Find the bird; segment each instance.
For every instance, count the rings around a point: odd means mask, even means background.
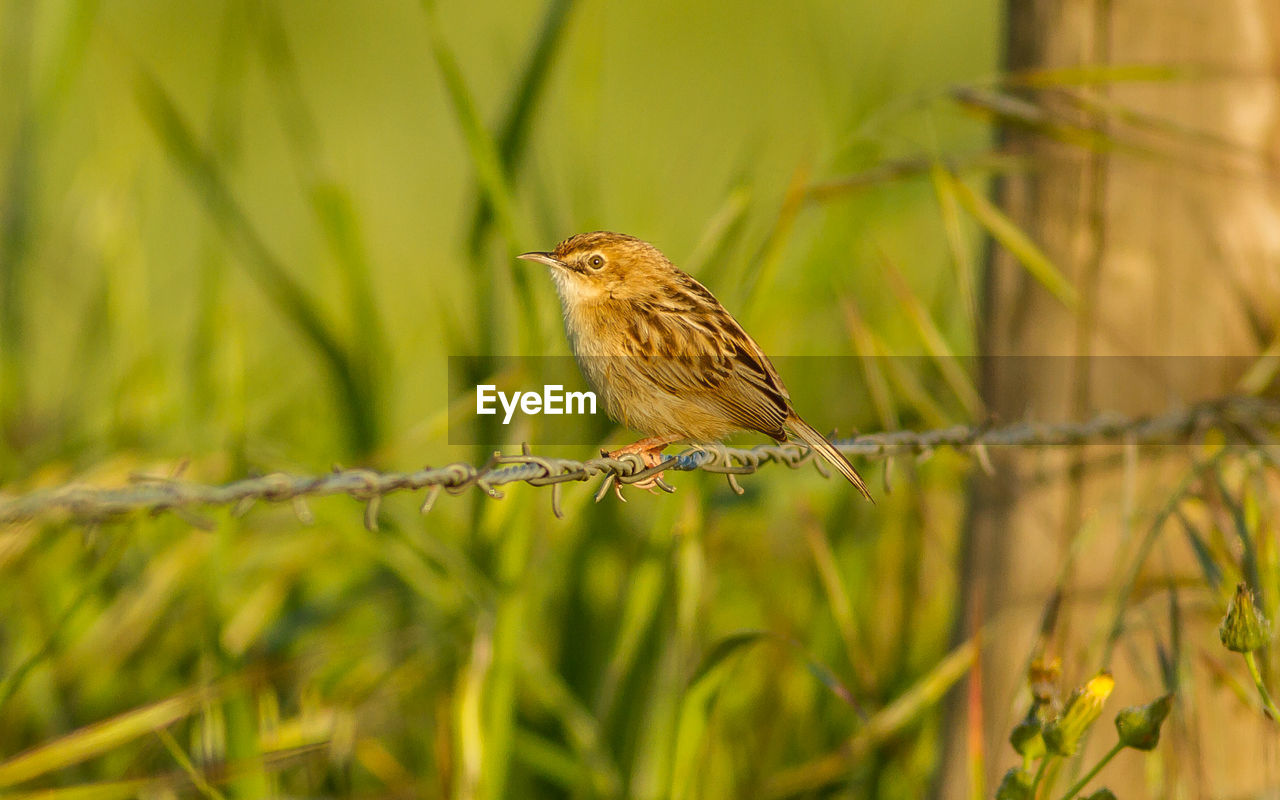
[[[675,442],[714,442],[741,430],[760,432],[781,443],[793,436],[822,456],[867,499],[874,501],[858,470],[823,436],[800,417],[781,378],[764,351],[706,287],[673,264],[656,246],[633,236],[606,230],[571,235],[550,251],[525,252],[517,258],[547,265],[559,297],[570,347],[586,379],[612,419],[646,437],[605,455],[637,454],[648,467],[660,465],[662,450]],[[653,481],[635,484],[652,490]]]

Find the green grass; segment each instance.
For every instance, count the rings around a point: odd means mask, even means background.
[[[612,4],[581,2],[450,4],[46,3],[0,2],[0,226],[0,488],[7,491],[85,479],[110,484],[187,465],[183,476],[214,483],[265,471],[321,472],[335,462],[393,469],[484,458],[483,450],[445,444],[446,356],[469,355],[478,380],[499,355],[567,352],[549,280],[512,256],[600,226],[649,238],[711,286],[772,354],[843,356],[868,388],[853,417],[813,422],[866,429],[980,421],[982,406],[961,357],[974,354],[983,236],[1011,250],[1039,284],[1071,306],[1076,292],[1046,255],[985,196],[989,177],[1027,167],[993,152],[991,127],[953,87],[996,92],[997,3],[958,3],[910,14],[876,3]],[[982,677],[972,641],[954,647],[968,457],[944,452],[868,468],[875,509],[810,471],[773,470],[745,480],[741,498],[713,475],[680,474],[675,495],[593,504],[591,486],[565,487],[563,522],[552,517],[546,490],[512,486],[505,499],[442,496],[424,517],[417,498],[389,496],[370,531],[348,498],[201,516],[143,516],[92,526],[38,522],[0,530],[0,796],[59,798],[330,796],[500,798],[925,796],[938,780],[947,690]],[[1076,674],[1101,668],[1121,639],[1149,551],[1161,537],[1186,536],[1221,607],[1237,578],[1254,584],[1274,617],[1280,572],[1261,476],[1272,467],[1226,451],[1207,454],[1131,543],[1098,663],[1071,665]],[[797,404],[823,415],[817,376],[788,375]],[[1087,73],[1031,76],[1054,85],[1168,76]],[[1207,523],[1198,506],[1207,491],[1225,511]]]

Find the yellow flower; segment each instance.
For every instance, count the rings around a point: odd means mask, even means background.
[[[1115,681],[1109,673],[1102,672],[1073,692],[1062,712],[1044,728],[1043,737],[1049,751],[1061,756],[1069,756],[1075,753],[1083,735],[1099,716],[1103,705],[1113,690]]]

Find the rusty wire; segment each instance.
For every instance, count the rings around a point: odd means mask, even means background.
[[[602,457],[582,461],[534,455],[526,446],[521,454],[495,454],[481,466],[461,462],[405,473],[341,468],[322,475],[267,474],[222,485],[207,485],[167,477],[137,476],[126,486],[106,487],[72,484],[11,496],[0,493],[0,526],[57,514],[79,522],[95,522],[138,512],[160,513],[226,506],[241,514],[257,501],[290,503],[302,522],[312,519],[304,498],[346,494],[366,503],[365,524],[375,528],[381,497],[398,490],[427,490],[421,511],[429,512],[442,492],[456,495],[474,488],[495,499],[504,496],[497,487],[517,482],[551,487],[553,511],[560,517],[560,486],[604,476],[597,500],[615,483],[626,486],[667,471],[702,471],[724,474],[735,492],[743,492],[736,476],[753,474],[768,463],[782,464],[794,469],[811,462],[826,476],[821,463],[808,448],[793,444],[768,444],[744,449],[720,445],[695,447],[670,457],[656,467],[646,467],[638,456]],[[1269,435],[1280,423],[1280,401],[1245,397],[1229,397],[1192,405],[1157,416],[1132,417],[1108,412],[1079,423],[1019,423],[1003,426],[956,426],[923,432],[899,431],[832,440],[848,457],[884,459],[899,455],[926,455],[943,446],[971,453],[989,471],[986,448],[1004,446],[1038,447],[1111,443],[1153,444],[1187,442],[1209,430],[1220,430],[1258,445],[1271,440]]]

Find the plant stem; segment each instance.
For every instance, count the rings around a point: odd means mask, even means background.
[[[1250,673],[1259,692],[1264,706],[1273,721],[1280,723],[1280,712],[1267,689],[1263,681],[1254,656],[1254,652],[1247,652],[1243,654]]]
[[[1047,753],[1041,758],[1040,763],[1033,780],[1031,787],[1031,796],[1035,797],[1040,784],[1046,772],[1047,767],[1054,755]]]
[[[1079,791],[1085,787],[1110,760],[1124,748],[1123,743],[1117,742],[1082,778],[1069,788],[1060,800],[1070,800],[1077,795]]]

